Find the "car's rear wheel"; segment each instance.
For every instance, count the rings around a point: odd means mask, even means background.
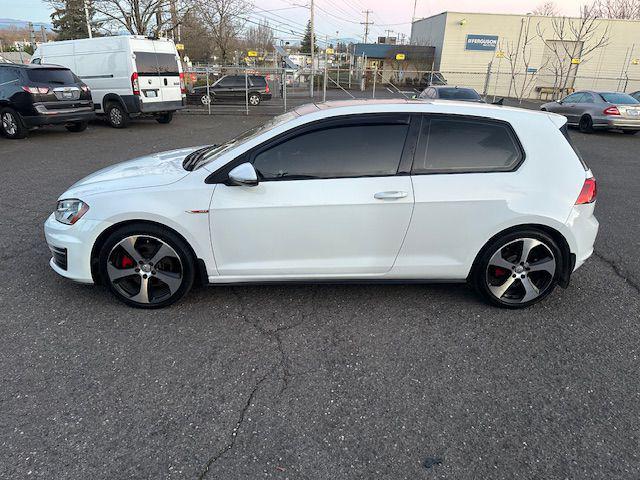
[[[107,104],[105,113],[108,121],[110,125],[114,128],[125,128],[128,126],[130,119],[128,114],[120,103],[116,102],[111,102]]]
[[[592,118],[588,115],[583,115],[585,116],[582,116],[579,122],[579,130],[583,133],[593,133],[594,129],[593,128],[593,122]]]
[[[167,124],[171,122],[173,117],[173,112],[166,112],[156,117],[156,121],[161,124]]]
[[[81,132],[86,130],[88,126],[88,122],[75,122],[73,123],[65,126],[66,129],[71,132]]]
[[[554,240],[544,232],[536,230],[524,230],[522,231],[509,233],[494,240],[484,248],[475,266],[472,279],[476,289],[486,300],[495,305],[506,308],[524,308],[540,301],[550,294],[556,286],[563,263],[562,252]]]
[[[257,106],[260,104],[261,100],[261,99],[260,95],[256,93],[252,93],[251,95],[250,93],[248,100],[250,105],[253,106]]]
[[[19,139],[27,137],[28,130],[24,124],[20,115],[14,110],[8,107],[0,109],[0,132],[4,136],[11,139]]]
[[[211,97],[208,95],[205,94],[201,96],[200,99],[201,104],[206,105],[210,104],[211,102]]]
[[[173,304],[186,294],[193,285],[195,268],[194,258],[187,244],[177,235],[171,231],[155,225],[140,224],[126,226],[113,232],[107,239],[100,250],[99,259],[100,276],[111,292],[121,301],[131,306],[142,308],[160,308]]]

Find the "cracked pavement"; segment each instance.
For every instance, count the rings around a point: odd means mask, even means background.
[[[198,288],[175,307],[158,311],[132,310],[114,301],[104,289],[67,282],[51,272],[41,226],[60,193],[76,180],[101,167],[153,151],[220,141],[265,120],[251,117],[177,115],[170,126],[140,120],[124,131],[97,124],[77,135],[58,128],[35,132],[25,141],[0,140],[0,160],[3,166],[0,225],[0,351],[0,478],[113,479],[143,478],[188,479],[279,479],[588,478],[626,479],[640,476],[639,273],[640,136],[571,133],[598,180],[599,193],[596,213],[602,225],[594,257],[575,274],[568,290],[558,289],[546,302],[519,313],[485,306],[465,285],[307,285]]]

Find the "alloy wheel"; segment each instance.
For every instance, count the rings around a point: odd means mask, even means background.
[[[2,125],[4,130],[8,135],[12,136],[16,134],[18,126],[17,121],[13,115],[9,112],[5,112],[2,117]]]
[[[208,105],[210,102],[211,104],[211,99],[209,95],[203,95],[200,100],[203,105]]]
[[[253,95],[249,97],[249,102],[252,106],[256,106],[260,103],[260,99],[258,96],[254,95]]]
[[[116,125],[120,125],[122,121],[122,114],[119,108],[112,108],[109,113],[110,121],[111,119],[112,124]]]
[[[553,285],[556,269],[556,259],[550,247],[540,240],[533,238],[520,238],[509,242],[498,249],[489,260],[486,272],[486,280],[489,291],[500,301],[510,304],[518,304],[530,302],[541,296]]]
[[[176,293],[183,283],[183,267],[179,255],[171,246],[158,238],[146,235],[132,235],[124,238],[114,246],[109,254],[107,264],[107,273],[110,281],[115,290],[128,300],[143,304],[153,304],[166,300]]]

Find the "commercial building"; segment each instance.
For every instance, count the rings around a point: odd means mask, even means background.
[[[585,19],[524,15],[444,12],[438,15],[418,20],[412,24],[411,43],[417,45],[430,45],[435,47],[435,68],[443,73],[450,83],[469,84],[479,90],[500,95],[514,95],[515,89],[525,97],[561,96],[574,89],[640,90],[640,21],[606,19],[584,20]]]
[[[402,85],[412,84],[419,81],[424,72],[432,69],[435,61],[435,48],[431,46],[415,45],[400,45],[393,43],[357,43],[350,46],[351,52],[356,61],[356,65],[360,68],[367,69],[369,76],[373,71],[378,70],[379,80],[385,83],[389,82]]]

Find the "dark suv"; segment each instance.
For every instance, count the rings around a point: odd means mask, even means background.
[[[0,133],[9,138],[24,138],[30,128],[54,124],[64,124],[69,131],[78,132],[85,130],[89,120],[95,118],[94,108],[90,91],[86,85],[67,68],[53,65],[36,65],[0,64]]]
[[[266,77],[254,75],[225,75],[209,87],[209,95],[207,95],[207,86],[201,86],[195,87],[189,97],[192,102],[199,103],[206,105],[211,101],[240,101],[244,102],[247,98],[246,90],[248,90],[248,105],[255,106],[259,105],[262,100],[270,100],[272,96]]]

